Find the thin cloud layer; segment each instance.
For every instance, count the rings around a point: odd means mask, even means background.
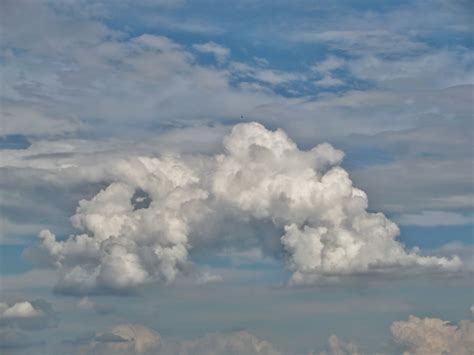
[[[86,174],[96,175],[104,174],[103,179],[110,182],[108,186],[90,199],[80,201],[75,214],[71,219],[72,225],[84,232],[60,241],[50,230],[43,230],[39,235],[41,242],[40,248],[45,257],[59,272],[58,291],[69,292],[126,291],[151,282],[173,282],[179,274],[190,265],[189,254],[191,249],[203,243],[203,226],[211,219],[217,226],[226,215],[272,222],[277,230],[283,230],[281,244],[286,256],[288,268],[292,271],[291,284],[314,284],[330,281],[339,281],[345,276],[373,274],[411,274],[456,271],[461,265],[459,258],[430,257],[422,256],[415,250],[407,250],[396,239],[399,233],[398,227],[381,213],[369,213],[367,196],[363,191],[354,187],[348,173],[339,166],[344,154],[328,144],[321,144],[308,151],[301,151],[282,130],[271,131],[257,123],[237,124],[224,140],[224,153],[213,157],[188,156],[136,157],[109,163],[110,170],[92,169]],[[218,242],[219,235],[210,235]]]
[[[123,324],[112,327],[109,331],[103,332],[97,332],[87,339],[77,340],[72,342],[74,346],[68,348],[68,351],[75,353],[116,354],[152,354],[181,355],[218,355],[222,354],[237,355],[282,355],[270,342],[258,338],[254,335],[246,331],[241,331],[229,333],[213,333],[197,338],[190,340],[176,340],[162,336],[154,330],[138,324]]]

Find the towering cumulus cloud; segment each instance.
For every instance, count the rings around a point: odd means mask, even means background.
[[[50,231],[43,231],[38,235],[42,240],[42,247],[52,259],[60,274],[59,288],[65,290],[84,291],[95,290],[99,288],[125,290],[146,283],[160,280],[169,282],[174,280],[179,269],[187,262],[189,244],[188,237],[189,223],[200,218],[200,201],[207,198],[208,193],[197,186],[199,178],[181,162],[171,158],[155,159],[139,157],[135,159],[117,162],[111,174],[116,180],[90,200],[81,200],[75,214],[71,219],[73,225],[85,233],[73,236],[65,241],[58,242]]]
[[[398,227],[381,213],[367,213],[368,203],[366,193],[354,187],[348,173],[338,165],[343,157],[343,153],[328,144],[321,144],[308,151],[300,151],[281,129],[273,133],[257,123],[236,126],[224,142],[227,154],[219,157],[214,183],[214,194],[258,218],[271,218],[275,224],[284,226],[285,233],[281,241],[288,255],[288,266],[293,272],[291,282],[298,284],[311,284],[321,279],[353,274],[390,272],[395,270],[428,268],[442,270],[458,267],[459,259],[448,260],[442,258],[422,257],[413,252],[407,252],[395,238],[399,233]]]
[[[396,239],[399,233],[399,228],[382,214],[367,212],[368,203],[366,194],[353,186],[348,173],[339,166],[344,154],[328,144],[321,144],[308,151],[301,151],[282,130],[270,131],[258,123],[237,124],[224,140],[224,153],[213,157],[191,156],[140,157],[114,161],[103,179],[110,184],[90,200],[81,200],[71,223],[83,233],[59,242],[49,230],[39,233],[42,249],[60,273],[59,288],[87,291],[99,289],[121,290],[156,281],[171,282],[188,262],[189,249],[204,240],[192,232],[210,217],[215,220],[232,213],[249,216],[258,220],[271,221],[284,236],[277,235],[286,254],[288,267],[293,272],[290,282],[294,284],[311,284],[328,281],[336,281],[345,276],[361,274],[438,272],[455,270],[461,265],[457,256],[451,259],[421,256],[415,251],[407,251]]]

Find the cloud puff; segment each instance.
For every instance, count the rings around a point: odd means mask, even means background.
[[[443,320],[434,318],[419,318],[411,315],[407,321],[398,321],[393,323],[391,327],[391,331],[396,341],[408,347],[408,349],[404,354],[410,355],[433,354],[431,355],[452,354],[465,355],[472,354],[472,349],[474,349],[474,323],[466,320],[460,322],[457,326]]]
[[[19,302],[10,306],[5,303],[0,303],[0,318],[5,319],[21,318],[25,318],[36,317],[42,315],[41,311],[34,308],[30,302]]]
[[[147,283],[159,281],[172,282],[189,263],[189,252],[192,248],[219,236],[212,233],[203,237],[202,226],[212,220],[214,224],[219,224],[225,216],[237,216],[243,220],[251,218],[265,222],[271,221],[278,230],[282,230],[281,245],[286,254],[288,267],[293,272],[291,284],[313,284],[352,275],[433,272],[455,271],[462,264],[458,258],[426,257],[405,249],[396,239],[399,232],[399,228],[382,214],[367,212],[368,202],[366,194],[354,186],[347,172],[339,166],[344,153],[327,144],[321,144],[308,151],[301,151],[283,130],[270,131],[258,123],[237,124],[224,140],[224,153],[216,156],[188,156],[136,157],[109,161],[106,168],[98,166],[82,172],[112,182],[89,200],[82,200],[71,218],[72,225],[83,232],[60,241],[50,230],[43,230],[39,235],[42,253],[59,272],[58,290],[65,292],[88,292],[102,290],[128,290]]]
[[[42,329],[46,327],[55,327],[58,321],[56,313],[49,302],[40,299],[32,301],[22,301],[14,303],[0,303],[0,327],[8,327],[14,329],[33,330]]]
[[[0,302],[0,349],[7,349],[24,348],[44,343],[39,340],[35,340],[31,335],[31,331],[36,331],[56,327],[58,323],[57,313],[53,310],[52,305],[46,301],[38,299],[31,301],[21,301],[10,303]]]

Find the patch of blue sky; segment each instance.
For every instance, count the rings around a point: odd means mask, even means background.
[[[23,135],[19,134],[14,134],[10,135],[0,136],[0,149],[25,149],[30,148],[31,144],[27,137]]]
[[[464,31],[445,29],[436,30],[426,35],[420,35],[418,38],[424,43],[433,49],[438,49],[447,48],[461,52],[467,49],[474,49],[474,39],[472,35],[473,26],[471,25],[469,30],[468,26]]]
[[[417,246],[423,249],[434,249],[455,241],[470,245],[474,244],[474,224],[466,224],[468,225],[446,226],[399,226],[401,231],[399,240],[410,248]]]
[[[26,247],[23,245],[4,245],[0,244],[0,275],[6,275],[22,273],[33,269],[33,265],[27,260],[23,257],[23,253]]]
[[[370,146],[351,145],[350,143],[345,143],[342,141],[338,141],[334,143],[335,147],[344,151],[345,157],[342,163],[342,166],[349,171],[357,169],[364,169],[372,166],[388,164],[395,161],[395,157],[386,150],[378,147]]]
[[[281,266],[281,262],[275,259],[267,258],[256,259],[254,258],[236,257],[220,254],[217,251],[214,255],[210,253],[198,255],[192,255],[193,260],[199,264],[204,264],[214,268],[223,268],[241,270],[268,271],[272,271],[279,268],[283,269]]]

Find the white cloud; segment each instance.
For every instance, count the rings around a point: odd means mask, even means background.
[[[453,255],[457,255],[461,260],[463,264],[463,270],[470,272],[474,272],[474,244],[468,244],[458,241],[453,241],[444,245],[439,248],[431,250],[429,254],[442,257]]]
[[[227,48],[216,43],[212,42],[205,42],[207,43],[195,44],[194,43],[193,48],[200,52],[205,53],[210,53],[215,57],[218,62],[218,63],[222,63],[226,61],[230,54],[230,50]]]
[[[278,85],[304,79],[305,77],[302,75],[297,74],[273,69],[263,68],[259,66],[253,66],[245,63],[237,62],[231,62],[229,69],[232,75],[244,80],[249,80],[247,79],[256,80],[262,82],[266,84],[274,85]],[[244,82],[246,84],[251,84],[252,82],[248,83]]]
[[[208,271],[204,271],[200,273],[199,273],[196,278],[196,283],[201,285],[204,284],[219,282],[223,280],[222,276],[219,274],[212,272]]]
[[[419,318],[411,315],[407,321],[398,321],[393,323],[391,327],[391,331],[396,341],[406,346],[408,350],[403,354],[414,355],[430,354],[434,355],[451,354],[465,355],[472,354],[472,349],[474,349],[474,323],[469,321],[460,321],[458,325],[453,325],[446,321],[435,318]]]
[[[344,82],[341,80],[333,77],[329,75],[327,75],[323,77],[323,78],[316,81],[315,82],[316,85],[323,87],[334,87],[344,85]]]
[[[300,151],[283,131],[270,132],[257,123],[235,126],[231,135],[225,139],[226,154],[218,157],[218,164],[212,192],[240,210],[246,211],[257,218],[269,218],[276,224],[284,227],[285,235],[280,239],[288,255],[288,267],[293,271],[292,282],[298,284],[316,283],[325,279],[347,275],[374,273],[388,273],[400,271],[443,270],[456,270],[461,262],[456,258],[452,260],[418,256],[414,251],[406,251],[396,240],[399,231],[397,226],[382,214],[366,212],[368,201],[364,192],[354,187],[346,171],[338,166],[344,154],[327,144],[322,144],[309,151]]]
[[[335,56],[329,56],[324,60],[322,61],[317,63],[311,67],[312,71],[319,73],[326,74],[338,69],[339,69],[345,66],[346,64],[345,60]]]
[[[366,212],[368,201],[364,192],[354,187],[346,171],[339,166],[344,153],[327,144],[319,145],[308,151],[301,151],[282,130],[270,131],[256,123],[236,125],[224,140],[225,152],[214,157],[194,156],[131,157],[127,159],[115,158],[104,166],[100,158],[96,164],[81,170],[86,177],[113,182],[90,199],[80,201],[75,214],[71,219],[73,226],[84,232],[61,241],[47,229],[40,233],[41,249],[50,264],[57,268],[60,278],[58,286],[62,292],[92,292],[131,289],[147,283],[160,281],[172,282],[189,263],[188,256],[190,249],[218,236],[200,227],[210,220],[218,224],[225,215],[250,216],[263,221],[272,221],[275,226],[285,231],[280,243],[286,252],[289,269],[293,272],[291,282],[295,284],[309,284],[337,280],[344,276],[372,274],[401,274],[454,271],[460,267],[460,260],[456,257],[452,259],[420,256],[416,251],[408,251],[396,240],[399,228],[382,214]],[[150,197],[149,206],[135,207],[132,199],[138,188]],[[206,237],[199,235],[205,231]]]
[[[0,303],[0,318],[6,319],[19,318],[24,318],[37,317],[43,314],[41,311],[34,308],[30,302],[24,301],[26,302],[18,302],[10,306],[4,303]]]
[[[49,302],[39,299],[31,301],[22,301],[10,303],[0,303],[0,330],[2,334],[5,328],[12,330],[38,330],[57,326],[58,321],[56,313]]]
[[[81,201],[75,215],[71,219],[74,226],[88,233],[72,237],[63,242],[58,242],[50,231],[41,231],[42,247],[61,274],[60,286],[66,289],[75,288],[84,291],[102,287],[113,289],[126,289],[157,280],[170,282],[174,280],[180,268],[184,267],[187,260],[189,244],[188,240],[189,224],[201,218],[200,201],[207,198],[208,193],[197,186],[199,179],[196,175],[185,163],[170,157],[161,159],[140,157],[132,160],[118,162],[113,169],[123,182],[114,182],[91,199]],[[132,197],[138,188],[148,193],[153,201],[148,208],[135,209],[132,203]]]

